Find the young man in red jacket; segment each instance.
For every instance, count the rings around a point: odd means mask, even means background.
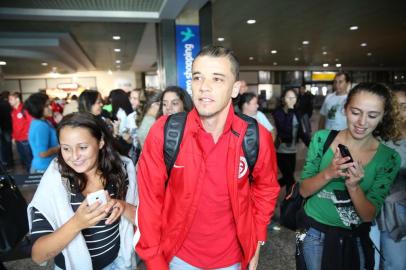
[[[9,103],[13,109],[11,113],[12,121],[12,137],[16,144],[17,148],[21,161],[27,172],[29,173],[32,159],[32,152],[30,146],[28,142],[28,133],[30,125],[32,118],[27,111],[24,111],[20,92],[14,92],[10,94],[8,99]]]
[[[249,170],[242,147],[242,143],[248,124],[234,113],[231,98],[238,95],[240,84],[238,80],[239,65],[232,52],[222,47],[210,46],[204,48],[194,60],[192,70],[192,89],[195,108],[188,114],[178,156],[168,178],[163,155],[164,127],[167,118],[161,117],[151,129],[145,143],[138,165],[138,182],[140,201],[138,212],[138,223],[141,236],[136,248],[137,252],[145,262],[148,269],[156,270],[175,269],[225,269],[229,270],[256,269],[258,262],[260,246],[266,241],[267,225],[274,211],[279,191],[275,153],[271,134],[259,124],[259,153],[255,167],[252,173],[253,181],[249,180]]]

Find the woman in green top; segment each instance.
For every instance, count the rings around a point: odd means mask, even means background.
[[[307,232],[303,242],[303,253],[306,264],[308,270],[319,269],[373,269],[373,254],[371,242],[368,236],[369,226],[366,225],[373,220],[381,206],[399,169],[400,163],[400,157],[396,152],[380,142],[380,140],[393,140],[400,136],[397,126],[399,115],[393,103],[393,99],[389,89],[380,84],[372,83],[360,83],[351,90],[344,107],[347,120],[347,129],[339,132],[327,151],[323,155],[323,146],[329,133],[326,129],[319,131],[312,137],[301,178],[300,192],[307,200],[305,206]],[[347,146],[354,160],[349,163],[350,157],[341,157],[338,144]]]

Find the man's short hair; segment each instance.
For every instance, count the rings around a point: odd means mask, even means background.
[[[196,59],[201,56],[220,57],[226,57],[230,60],[232,70],[231,70],[234,75],[236,80],[238,80],[239,76],[239,63],[233,51],[221,46],[209,45],[202,48],[202,49],[196,57],[195,59]]]
[[[22,96],[21,92],[19,92],[15,91],[15,92],[10,93],[10,96],[12,96],[16,98],[19,98],[20,102],[22,102]]]
[[[342,74],[345,78],[345,80],[347,83],[352,81],[351,80],[349,73],[342,71],[341,71],[337,73],[336,74],[335,78],[339,76],[342,76]]]

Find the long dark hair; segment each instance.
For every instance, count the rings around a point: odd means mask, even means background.
[[[99,92],[96,90],[85,90],[80,94],[78,104],[79,102],[79,112],[91,112],[91,110],[92,106],[96,103],[97,99],[101,96]]]
[[[382,84],[378,83],[360,83],[351,89],[348,95],[344,108],[346,109],[355,95],[361,92],[365,92],[373,94],[379,97],[383,100],[384,106],[384,115],[381,121],[372,133],[374,137],[378,137],[385,141],[391,140],[395,140],[399,139],[401,134],[399,130],[398,123],[400,123],[400,117],[399,112],[397,106],[396,100],[391,92],[389,88]]]
[[[105,188],[109,185],[113,186],[115,197],[120,199],[124,199],[127,191],[128,177],[126,171],[123,166],[119,153],[114,148],[112,142],[112,136],[101,119],[88,112],[79,112],[65,116],[59,124],[57,128],[57,134],[59,139],[61,130],[65,127],[78,127],[87,129],[95,140],[96,139],[99,143],[103,138],[104,143],[103,147],[99,150],[98,157],[98,171],[100,171],[104,180],[103,184]],[[86,187],[88,180],[85,174],[74,171],[65,161],[60,150],[58,154],[58,162],[61,175],[69,180],[71,185],[75,190],[77,192],[82,192]]]
[[[162,93],[160,97],[160,103],[159,110],[157,115],[157,119],[158,118],[163,115],[163,100],[166,93],[171,92],[176,94],[183,104],[183,108],[185,112],[190,112],[193,108],[193,103],[192,99],[188,93],[180,87],[178,86],[168,86]]]
[[[115,89],[110,92],[109,98],[111,102],[112,108],[112,117],[115,121],[117,112],[120,108],[124,110],[126,114],[127,115],[128,115],[133,112],[133,110],[127,94],[124,90],[120,89]]]

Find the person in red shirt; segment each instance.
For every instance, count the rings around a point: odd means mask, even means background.
[[[12,121],[12,137],[16,144],[19,155],[22,163],[27,172],[29,173],[32,159],[32,154],[30,146],[28,142],[28,133],[30,125],[32,118],[28,112],[23,109],[23,105],[21,96],[21,92],[14,92],[9,95],[8,100],[13,109],[11,113]]]
[[[280,188],[277,181],[277,170],[275,152],[271,133],[259,124],[259,150],[257,162],[252,172],[248,168],[242,145],[247,126],[246,122],[234,113],[231,98],[237,96],[240,84],[238,80],[239,64],[231,51],[220,46],[210,46],[202,49],[194,61],[192,68],[192,91],[195,108],[187,115],[180,151],[168,177],[163,155],[164,129],[167,115],[158,119],[148,134],[138,165],[137,177],[140,200],[137,217],[139,230],[136,234],[136,251],[145,262],[147,269],[159,270],[176,269],[224,269],[231,270],[248,269],[253,270],[257,268],[260,247],[266,240],[267,226],[274,211]],[[249,180],[250,173],[253,179]]]

